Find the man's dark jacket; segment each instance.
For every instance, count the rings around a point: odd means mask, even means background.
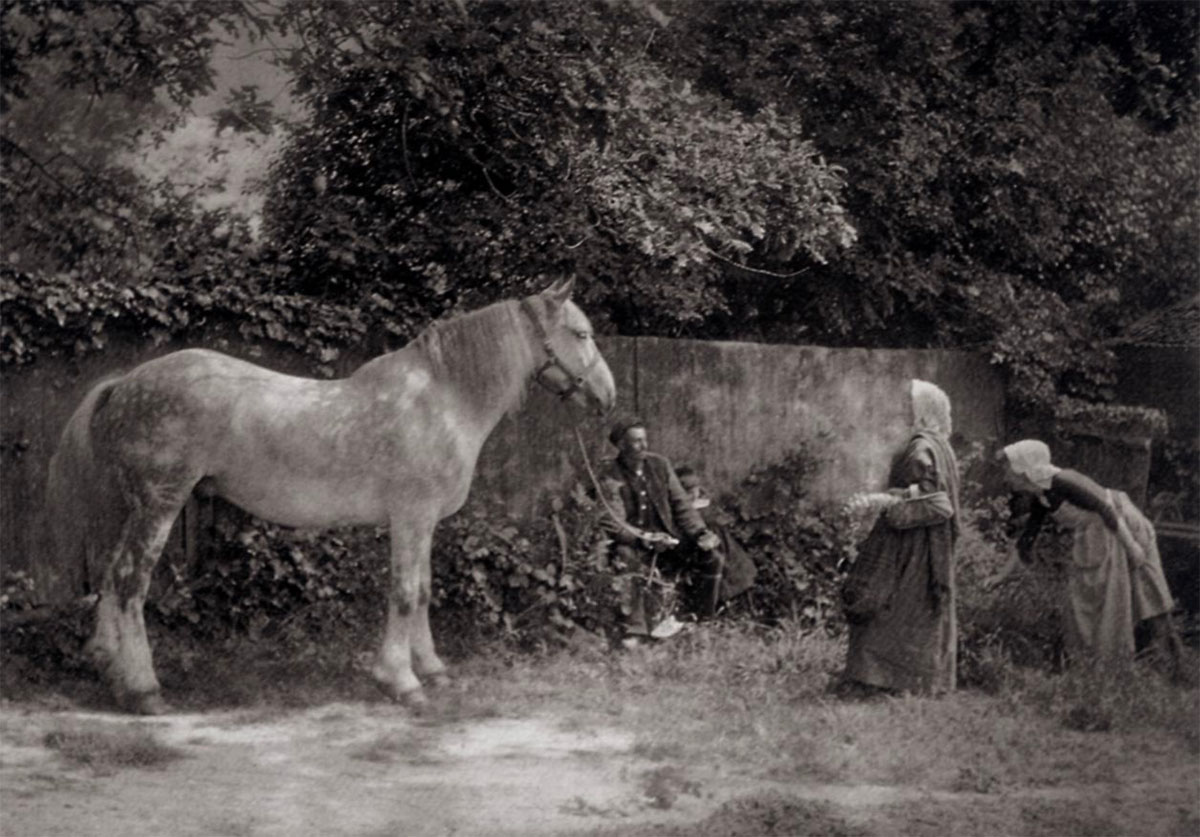
[[[667,533],[682,541],[695,541],[706,529],[704,521],[692,505],[688,495],[681,485],[669,460],[657,454],[646,453],[643,465],[648,500]],[[618,544],[633,545],[637,544],[637,536],[620,524],[635,521],[637,513],[637,498],[630,483],[631,476],[616,458],[607,461],[601,466],[600,481],[606,492],[608,502],[621,520],[617,523],[606,510],[603,523],[605,530]],[[658,527],[652,525],[645,527],[654,531]]]

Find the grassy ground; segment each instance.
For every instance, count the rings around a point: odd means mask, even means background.
[[[830,690],[842,663],[843,641],[812,634],[712,628],[622,657],[519,659],[492,675],[481,670],[499,665],[493,660],[468,661],[464,670],[493,681],[499,702],[535,706],[569,696],[580,712],[609,714],[637,732],[637,748],[668,761],[692,763],[713,759],[746,765],[773,778],[912,785],[984,792],[1000,788],[1055,784],[1068,764],[1083,772],[1072,778],[1089,781],[1119,780],[1124,748],[1141,734],[1171,741],[1200,763],[1200,691],[1173,686],[1153,670],[1072,671],[1060,676],[1013,668],[999,695],[965,689],[950,698],[882,697],[864,701],[843,701]]]
[[[727,803],[695,831],[656,830],[644,833],[758,834],[1135,834],[1133,814],[1123,819],[1122,793],[1130,794],[1129,810],[1164,777],[1194,789],[1194,804],[1179,806],[1140,833],[1200,835],[1200,690],[1173,685],[1147,666],[1114,671],[1075,669],[1059,675],[997,663],[985,692],[967,687],[946,698],[899,696],[845,702],[831,691],[842,663],[845,639],[781,628],[712,623],[635,652],[614,652],[598,640],[585,639],[553,654],[531,657],[496,646],[456,662],[457,687],[435,694],[429,721],[553,715],[564,728],[620,727],[633,733],[632,753],[655,766],[640,778],[650,806],[668,808],[679,798],[703,792],[694,767],[720,765],[732,779],[763,789]],[[249,720],[337,701],[380,702],[366,675],[367,653],[298,652],[267,642],[240,641],[217,649],[167,640],[156,651],[167,698],[176,708],[190,710],[234,709]],[[107,698],[87,671],[62,658],[49,662],[4,644],[0,698],[17,704],[54,708],[108,709]],[[179,755],[137,731],[114,738],[67,725],[42,742],[71,760],[105,769],[158,767]],[[873,801],[871,809],[901,825],[889,832],[878,823],[854,823],[822,800],[802,799],[787,789],[816,786],[900,790],[893,802]],[[360,763],[385,763],[420,749],[421,729],[363,744],[351,754]],[[628,835],[643,833],[627,826],[597,833]],[[1115,803],[1097,807],[1096,793]]]
[[[565,701],[580,712],[618,717],[639,729],[643,747],[687,759],[699,748],[738,761],[769,762],[782,776],[803,767],[815,775],[860,781],[928,778],[949,763],[989,762],[1003,775],[1005,763],[1020,763],[1025,777],[1035,776],[1046,757],[1046,735],[1089,741],[1084,732],[1136,733],[1149,730],[1174,735],[1193,752],[1200,754],[1200,690],[1172,685],[1147,665],[1118,670],[1074,669],[1060,675],[1004,664],[990,674],[988,694],[967,686],[951,698],[881,697],[864,701],[842,701],[832,693],[844,656],[844,638],[735,623],[713,623],[693,628],[670,640],[630,652],[613,652],[598,638],[588,637],[557,652],[540,656],[517,653],[498,645],[455,662],[458,678],[487,683],[486,691],[466,690],[441,710],[475,715],[499,704],[507,713]],[[157,663],[168,699],[178,710],[263,709],[311,706],[335,700],[378,700],[366,674],[370,653],[301,650],[265,641],[240,640],[215,648],[159,636]],[[0,644],[0,699],[95,709],[109,709],[107,694],[79,661],[40,655],[37,644]],[[926,758],[916,761],[901,745],[916,738],[926,743]]]
[[[687,765],[727,764],[744,776],[773,783],[770,790],[736,799],[695,827],[653,834],[1027,834],[1031,835],[1200,834],[1200,690],[1176,687],[1150,668],[1072,671],[1059,675],[1010,667],[1001,672],[996,694],[964,689],[949,698],[887,697],[849,703],[831,695],[844,652],[843,641],[781,630],[763,632],[732,628],[699,632],[635,655],[612,659],[519,661],[498,682],[507,699],[533,707],[571,695],[580,712],[608,714],[636,732],[634,750],[662,764],[665,793],[686,794]],[[821,799],[801,799],[785,789],[816,785],[908,789],[921,799],[900,799],[879,809],[874,822],[854,824]],[[1164,794],[1163,820],[1145,821],[1133,797],[1151,795],[1162,774],[1182,783],[1191,806],[1174,806],[1179,798]],[[635,828],[611,833],[642,834]],[[673,783],[671,770],[684,771]],[[1096,804],[1098,792],[1109,804]]]

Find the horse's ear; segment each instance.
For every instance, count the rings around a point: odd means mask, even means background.
[[[556,281],[542,293],[548,302],[555,306],[560,306],[571,298],[575,280],[574,276],[570,276]]]

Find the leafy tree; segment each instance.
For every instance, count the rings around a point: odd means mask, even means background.
[[[1061,394],[1104,399],[1110,378],[1103,339],[1148,309],[1194,291],[1198,264],[1197,45],[1200,7],[1187,3],[783,2],[769,3],[620,0],[612,3],[290,0],[268,16],[247,2],[3,0],[0,207],[7,220],[3,256],[19,273],[72,271],[77,280],[164,277],[187,283],[242,281],[386,310],[399,336],[446,311],[521,291],[537,274],[581,273],[600,327],[634,333],[884,346],[960,346],[988,351],[1009,370],[1017,400],[1043,406]],[[208,55],[222,32],[273,28],[296,45],[284,58],[311,119],[291,134],[270,182],[262,246],[252,244],[244,218],[204,211],[167,181],[150,185],[129,163],[130,138],[213,84]],[[233,130],[269,130],[270,114],[253,90],[239,90],[217,119]]]
[[[276,172],[267,208],[267,229],[304,292],[394,297],[415,321],[470,300],[506,295],[535,274],[571,271],[593,276],[589,291],[620,326],[675,334],[724,307],[719,285],[725,265],[770,262],[779,253],[808,262],[823,262],[855,240],[840,202],[842,175],[806,140],[799,118],[769,111],[744,116],[719,97],[700,92],[646,47],[672,22],[650,3],[501,2],[463,6],[416,0],[406,3],[288,3],[283,23],[302,45],[288,61],[313,119],[296,133]]]
[[[77,89],[98,97],[119,93],[136,102],[152,98],[161,91],[178,105],[185,105],[196,95],[213,89],[213,74],[208,58],[217,41],[213,26],[220,26],[233,35],[239,22],[252,21],[264,32],[267,20],[255,14],[250,4],[236,0],[107,0],[103,3],[81,3],[74,0],[3,0],[0,12],[3,17],[1,73],[6,83],[0,98],[0,109],[7,111],[15,101],[27,99],[36,91],[38,78],[49,77],[56,88]]]
[[[219,33],[247,29],[261,34],[268,25],[249,2],[194,0],[115,0],[103,3],[81,3],[64,0],[4,0],[0,25],[3,129],[0,133],[0,211],[5,217],[4,262],[26,272],[68,273],[83,283],[103,278],[132,283],[156,273],[179,276],[228,273],[228,254],[240,252],[249,240],[244,221],[228,213],[203,212],[168,181],[151,182],[139,175],[131,153],[137,145],[160,138],[163,132],[184,117],[180,107],[215,85],[210,61]]]
[[[1095,3],[818,3],[798,4],[705,4],[688,22],[715,49],[693,55],[694,73],[710,88],[752,113],[769,106],[803,112],[820,151],[847,171],[845,205],[860,233],[860,245],[836,260],[785,282],[757,284],[749,310],[766,338],[873,345],[959,346],[986,349],[1012,373],[1013,393],[1021,403],[1045,404],[1061,392],[1104,398],[1110,378],[1102,339],[1142,309],[1195,288],[1196,260],[1196,9],[1180,4]]]

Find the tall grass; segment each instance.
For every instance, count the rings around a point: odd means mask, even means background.
[[[840,672],[845,652],[844,639],[785,625],[770,629],[743,624],[707,625],[643,651],[582,661],[572,656],[491,658],[483,668],[468,662],[464,676],[490,680],[490,697],[507,714],[562,709],[564,696],[587,723],[616,723],[635,731],[635,754],[667,766],[720,763],[737,765],[749,774],[784,780],[912,785],[985,793],[1011,788],[1055,785],[1062,782],[1100,783],[1120,778],[1125,749],[1151,736],[1174,742],[1187,753],[1196,753],[1196,720],[1200,715],[1200,692],[1176,688],[1154,672],[1140,668],[1121,671],[1072,670],[1058,675],[1016,665],[1010,659],[997,662],[997,687],[991,694],[969,688],[947,697],[885,697],[853,703],[835,698],[830,687]]]
[[[1129,733],[1141,731],[1163,731],[1177,735],[1193,755],[1200,755],[1200,691],[1180,688],[1150,665],[1129,663],[1117,665],[1091,664],[1075,665],[1058,676],[1037,670],[1024,670],[1011,697],[1020,700],[1047,717],[1054,718],[1067,728],[1083,731],[1111,731]]]

